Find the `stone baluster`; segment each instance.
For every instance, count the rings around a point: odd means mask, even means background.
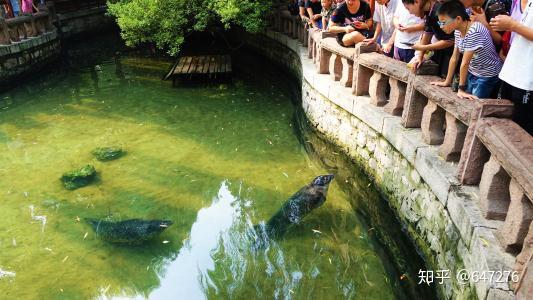
[[[306,29],[307,33],[307,37],[308,43],[307,41],[308,53],[308,57],[309,59],[313,59],[314,58],[315,46],[315,40],[313,39],[313,35],[310,31],[310,29]]]
[[[388,96],[387,93],[387,88],[389,80],[388,76],[377,71],[374,71],[372,77],[371,75],[369,84],[368,91],[370,97],[370,103],[376,106],[380,107],[386,105]]]
[[[4,18],[0,18],[0,45],[8,45],[11,43],[10,38],[9,30]]]
[[[423,111],[421,123],[422,138],[424,142],[430,145],[438,145],[443,143],[444,137],[444,132],[445,110],[443,109],[434,102],[430,100],[427,103]]]
[[[533,284],[533,222],[531,222],[529,226],[528,232],[523,242],[523,245],[521,251],[517,256],[513,270],[519,274],[519,278],[517,282],[513,282],[513,287],[517,295],[524,295],[528,293],[528,289],[532,288]],[[524,280],[529,275],[530,280]],[[524,297],[518,299],[528,299]]]
[[[533,204],[529,198],[525,194],[520,185],[513,179],[511,179],[509,187],[510,202],[505,221],[500,231],[499,239],[504,248],[508,251],[515,249],[520,249],[528,232],[529,225],[531,224],[533,217]]]
[[[341,58],[342,67],[342,71],[340,80],[340,84],[345,87],[350,87],[352,86],[353,64],[353,59],[349,59],[345,57]]]
[[[456,118],[450,113],[446,111],[446,130],[443,143],[439,148],[439,153],[446,161],[451,162],[455,162],[459,161],[465,138],[467,130],[467,126],[462,123],[461,121]]]
[[[318,63],[317,73],[322,74],[328,74],[329,72],[329,64],[330,58],[333,54],[328,50],[319,45],[320,51],[318,55],[318,59],[317,63]]]
[[[389,101],[384,107],[384,111],[394,116],[401,116],[403,111],[407,85],[403,82],[391,77],[390,76],[389,81],[390,90]]]
[[[471,114],[469,123],[461,155],[457,169],[457,177],[461,184],[477,185],[480,181],[484,163],[489,159],[490,153],[476,135],[476,124],[478,119],[485,117],[510,118],[512,116],[513,106],[511,102],[507,100],[485,99],[482,101],[478,101],[474,102],[474,108]]]
[[[354,62],[353,73],[352,92],[357,96],[367,95],[369,91],[369,87],[370,79],[373,74],[373,70],[366,67],[358,63]]]
[[[402,119],[401,124],[406,128],[420,128],[424,109],[428,103],[428,99],[414,88],[414,83],[415,75],[411,74],[409,78],[406,90],[404,108],[402,114]]]
[[[485,218],[489,219],[504,220],[508,210],[510,201],[509,190],[509,186],[510,178],[506,171],[504,170],[494,156],[491,155],[489,160],[484,165],[481,178],[479,185],[480,191],[480,208]]]
[[[329,69],[330,78],[334,81],[339,81],[342,75],[342,65],[341,58],[340,54],[332,53],[329,59],[329,64],[328,71]]]

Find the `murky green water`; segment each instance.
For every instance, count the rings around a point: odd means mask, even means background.
[[[110,54],[105,54],[102,60],[84,62],[41,80],[36,80],[0,95],[0,270],[6,272],[0,279],[1,295],[10,299],[144,298],[161,299],[244,298],[327,299],[352,298],[392,299],[406,296],[398,273],[390,270],[393,263],[353,206],[358,200],[339,185],[340,177],[331,185],[326,203],[312,213],[282,239],[271,243],[269,248],[254,252],[249,234],[252,225],[269,219],[290,196],[317,175],[330,172],[306,153],[298,137],[289,78],[268,68],[256,75],[249,68],[242,68],[231,83],[173,87],[159,79],[169,66],[169,60],[124,54],[119,69]],[[124,220],[129,218],[170,219],[176,222],[156,240],[143,246],[117,246],[100,241],[84,221],[84,217]],[[60,174],[87,164],[95,165],[98,175],[97,183],[74,191],[65,190],[59,180]],[[92,157],[90,151],[99,146],[121,146],[128,153],[118,160],[102,163]],[[364,188],[376,194],[369,184]]]

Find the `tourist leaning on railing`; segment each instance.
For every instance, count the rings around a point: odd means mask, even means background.
[[[373,37],[367,39],[363,42],[374,43],[378,43],[381,47],[385,55],[392,57],[394,52],[393,49],[395,28],[393,22],[394,15],[400,0],[376,0],[377,3],[374,12],[373,19],[375,26],[375,31]],[[378,40],[379,37],[381,37],[379,41]]]
[[[441,28],[447,33],[455,32],[455,46],[445,81],[437,82],[432,82],[432,84],[440,86],[451,86],[457,63],[462,53],[459,75],[459,88],[457,95],[462,98],[472,99],[483,98],[490,98],[498,90],[500,82],[498,75],[502,67],[502,62],[495,48],[490,32],[482,23],[471,21],[467,12],[463,4],[458,1],[452,1],[444,3],[439,9],[438,15]]]
[[[305,8],[309,17],[310,22],[310,26],[314,28],[322,29],[322,18],[321,14],[322,8],[321,1],[319,0],[306,0],[305,3]]]
[[[333,33],[337,33],[337,42],[342,46],[349,47],[363,41],[371,35],[370,31],[372,27],[372,18],[369,4],[360,0],[346,0],[345,3],[340,4],[332,14],[328,31]]]
[[[401,61],[408,63],[414,58],[415,50],[410,47],[419,41],[422,35],[424,27],[424,20],[415,15],[417,11],[408,11],[414,7],[411,6],[407,7],[402,4],[398,6],[393,20],[395,28],[394,47],[395,49],[394,58]]]
[[[338,6],[332,1],[334,0],[321,0],[322,12],[321,10],[322,24],[322,28],[323,30],[327,30],[328,24],[332,14]]]
[[[443,2],[432,0],[402,0],[402,1],[406,7],[411,6],[410,11],[418,11],[417,16],[425,19],[425,28],[420,42],[411,47],[418,52],[412,65],[414,71],[420,67],[424,61],[427,52],[433,52],[430,59],[439,66],[439,74],[442,78],[446,76],[450,59],[453,52],[454,39],[454,35],[445,33],[438,24],[437,10],[441,6]]]
[[[494,30],[501,31],[511,31],[517,34],[514,39],[500,74],[500,78],[504,81],[502,89],[502,97],[513,101],[515,108],[514,120],[531,134],[533,134],[533,34],[533,0],[529,0],[522,15],[521,21],[519,22],[508,16],[500,15],[490,20],[490,25]]]

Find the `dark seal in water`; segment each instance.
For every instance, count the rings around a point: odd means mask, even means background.
[[[152,239],[163,231],[168,227],[174,223],[169,220],[149,220],[133,219],[117,222],[105,221],[97,219],[88,218],[84,220],[91,225],[97,236],[103,240],[114,243],[137,244]]]
[[[311,183],[305,186],[289,198],[273,217],[266,223],[264,230],[268,238],[281,238],[293,224],[297,224],[311,211],[319,207],[325,202],[329,184],[333,179],[335,175],[320,175],[314,179]]]

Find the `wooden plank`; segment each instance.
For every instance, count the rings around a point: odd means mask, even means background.
[[[198,62],[198,57],[192,57],[192,60],[189,68],[187,74],[191,74],[194,73],[196,66]]]
[[[198,58],[198,63],[197,65],[194,73],[198,73],[197,74],[201,73],[203,66],[203,62],[204,64],[205,57],[201,56],[199,57]]]
[[[225,73],[226,71],[226,57],[227,56],[223,55],[221,57],[221,73]]]
[[[210,56],[210,60],[209,71],[210,74],[214,74],[215,72],[216,63],[216,59],[215,56]]]
[[[182,68],[179,69],[177,73],[180,74],[187,73],[188,70],[190,66],[192,59],[192,57],[188,56],[186,57],[182,57],[183,65],[182,63]]]
[[[209,70],[209,63],[210,61],[209,56],[205,56],[204,59],[204,67],[202,69],[202,74],[207,74]]]
[[[232,71],[231,58],[231,56],[229,55],[227,55],[226,60],[226,72],[228,72],[228,73]]]

